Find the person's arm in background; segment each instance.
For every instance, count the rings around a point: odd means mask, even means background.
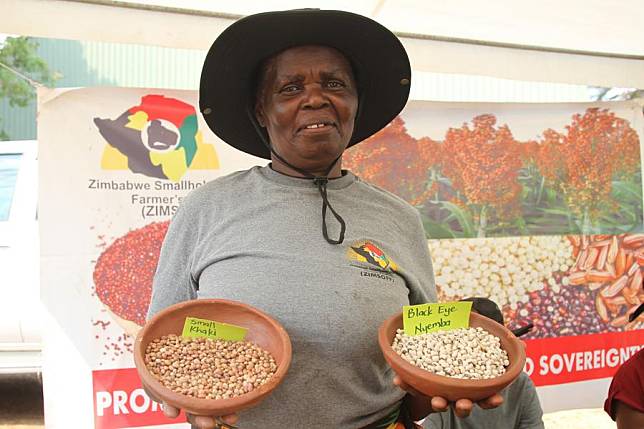
[[[644,413],[641,412],[633,408],[622,402],[617,400],[614,404],[616,421],[617,425],[617,429],[637,429],[644,428]]]
[[[521,409],[518,421],[515,429],[544,429],[543,416],[543,412],[533,381],[525,374],[523,373],[519,376],[523,378],[522,382],[523,384],[520,394]]]
[[[611,419],[617,422],[617,429],[637,429],[644,428],[644,348],[642,348],[619,367],[612,380],[604,405],[604,409]]]

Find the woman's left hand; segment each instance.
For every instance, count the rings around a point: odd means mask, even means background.
[[[436,396],[432,397],[426,396],[404,382],[396,375],[393,380],[393,384],[405,391],[410,395],[409,406],[412,420],[419,420],[434,412],[440,412],[447,411],[449,407],[449,403],[445,398]],[[469,416],[475,403],[468,399],[460,399],[454,402],[452,406],[456,415],[461,418]],[[497,393],[476,403],[483,409],[491,409],[500,406],[504,400],[500,394]]]

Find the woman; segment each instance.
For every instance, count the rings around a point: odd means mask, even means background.
[[[430,259],[419,214],[405,202],[341,169],[342,152],[385,126],[403,109],[409,94],[410,68],[405,50],[393,33],[366,17],[339,11],[300,10],[253,15],[236,22],[221,34],[210,49],[203,68],[200,92],[200,108],[209,126],[224,141],[242,151],[271,160],[269,167],[256,167],[215,180],[190,194],[173,219],[165,240],[155,279],[149,315],[177,302],[197,298],[215,297],[245,301],[278,319],[290,334],[294,354],[288,376],[270,397],[254,409],[243,412],[240,424],[245,428],[333,428],[394,427],[397,421],[410,425],[435,410],[446,410],[446,400],[405,392],[394,385],[410,390],[397,379],[384,361],[377,343],[377,328],[383,320],[406,305],[434,301],[436,296]],[[458,415],[466,416],[473,406],[467,399],[455,404]],[[209,416],[191,419],[198,427],[212,427],[215,423]],[[483,407],[495,407],[503,400],[497,395],[482,403]],[[234,424],[238,416],[225,416],[224,421]],[[166,408],[170,416],[179,410]]]

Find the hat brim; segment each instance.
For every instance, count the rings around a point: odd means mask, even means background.
[[[232,24],[215,40],[206,57],[201,75],[199,101],[201,111],[207,124],[218,137],[239,150],[266,159],[270,159],[270,151],[263,143],[249,117],[249,111],[255,98],[254,89],[258,66],[267,58],[290,47],[306,45],[320,45],[333,47],[345,55],[354,69],[359,88],[359,109],[349,147],[372,135],[387,125],[404,108],[409,95],[411,72],[408,57],[403,46],[393,33],[377,22],[363,16],[343,11],[307,9],[264,13],[248,16]]]

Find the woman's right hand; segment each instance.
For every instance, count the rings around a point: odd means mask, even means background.
[[[199,429],[226,429],[228,426],[222,426],[222,423],[226,425],[230,425],[230,427],[234,427],[238,420],[238,414],[232,414],[221,416],[198,416],[186,413],[188,420],[191,424]],[[162,402],[162,408],[165,416],[169,418],[176,418],[179,414],[181,410]]]

